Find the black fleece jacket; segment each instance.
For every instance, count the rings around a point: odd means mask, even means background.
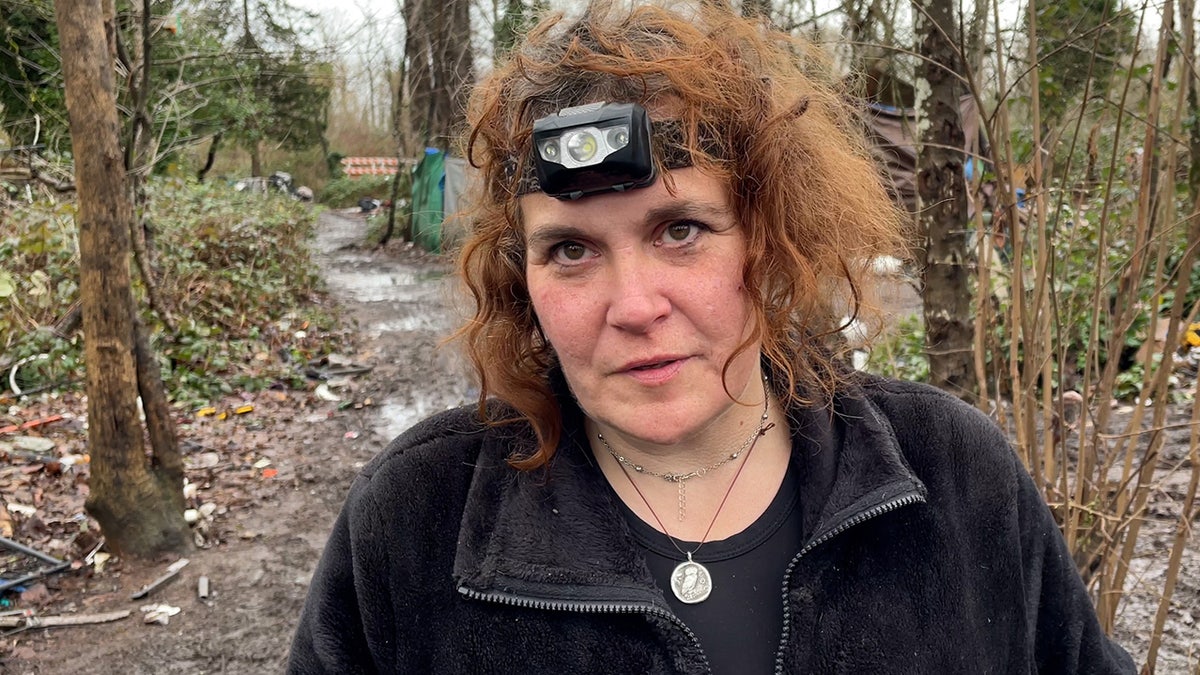
[[[567,431],[552,463],[542,472],[519,473],[504,463],[513,447],[529,447],[528,429],[484,427],[467,408],[436,415],[396,439],[355,481],[312,582],[290,656],[290,673],[706,673],[708,661],[690,630],[671,613],[581,437],[579,410],[565,400]],[[1048,509],[1001,432],[984,416],[956,399],[924,386],[870,378],[834,403],[839,442],[835,462],[816,460],[802,433],[804,411],[793,411],[793,460],[800,469],[802,498],[816,515],[812,535],[787,569],[780,595],[787,611],[775,668],[778,673],[1134,673],[1132,659],[1101,632],[1088,596]]]

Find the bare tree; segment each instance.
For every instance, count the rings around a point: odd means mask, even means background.
[[[918,53],[924,56],[915,87],[920,115],[920,146],[917,169],[917,190],[920,204],[918,222],[925,249],[922,298],[931,383],[961,396],[971,394],[976,388],[972,351],[974,338],[969,289],[970,275],[967,266],[967,206],[963,156],[964,136],[959,108],[961,60],[959,33],[955,3],[950,0],[914,0],[914,22]]]
[[[405,52],[405,74],[407,101],[413,126],[410,136],[423,140],[424,145],[446,149],[464,118],[467,93],[473,81],[473,51],[470,40],[470,0],[412,0],[404,4],[404,18],[406,29]]]
[[[186,548],[190,539],[183,515],[182,466],[169,417],[164,428],[154,416],[148,416],[148,431],[153,441],[151,455],[146,454],[138,407],[139,394],[149,406],[165,403],[155,361],[138,326],[130,279],[130,227],[133,220],[115,96],[113,0],[55,0],[55,14],[60,37],[71,140],[76,163],[81,293],[85,342],[88,438],[92,460],[87,509],[99,523],[110,546],[124,554],[143,557]]]

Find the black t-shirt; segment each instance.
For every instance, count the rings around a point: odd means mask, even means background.
[[[742,532],[724,540],[706,542],[697,550],[698,542],[675,541],[680,550],[695,551],[693,559],[706,567],[712,578],[712,589],[708,599],[696,604],[687,604],[678,600],[670,589],[670,578],[675,567],[686,559],[668,537],[640,519],[622,503],[622,510],[630,524],[635,540],[644,548],[650,570],[674,612],[697,636],[715,673],[774,673],[775,658],[782,632],[784,601],[782,591],[784,573],[791,560],[802,547],[804,536],[804,516],[799,504],[799,480],[794,466],[790,465],[780,489],[764,514]]]

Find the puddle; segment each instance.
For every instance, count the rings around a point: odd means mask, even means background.
[[[410,288],[419,284],[417,276],[410,272],[397,271],[380,273],[376,271],[364,271],[360,272],[330,272],[325,276],[330,287],[348,295],[353,299],[360,302],[374,302],[409,299],[416,289]]]
[[[391,258],[354,247],[363,241],[366,225],[362,220],[333,214],[322,215],[318,230],[316,246],[326,262],[323,275],[330,290],[341,298],[369,307],[355,310],[363,318],[362,329],[371,340],[383,338],[390,344],[432,345],[448,335],[458,322],[448,303],[451,275],[446,267]],[[440,358],[431,361],[414,364],[412,371],[402,373],[397,380],[381,383],[387,395],[376,404],[373,426],[379,434],[391,439],[426,417],[463,404],[469,392],[462,378],[441,372]],[[406,356],[416,356],[425,352],[406,352]]]
[[[449,323],[444,317],[436,315],[415,315],[382,322],[378,322],[371,325],[368,330],[374,333],[427,331],[429,332],[448,333]]]
[[[427,397],[419,395],[414,401],[405,404],[394,402],[388,402],[378,407],[378,413],[379,421],[375,428],[381,435],[390,440],[408,429],[418,422],[436,413],[455,407],[462,404],[463,400],[449,400],[443,397]]]

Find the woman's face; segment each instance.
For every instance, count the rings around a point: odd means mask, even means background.
[[[669,193],[660,180],[645,188],[564,202],[537,192],[520,198],[527,247],[526,270],[528,289],[542,330],[554,349],[574,396],[588,416],[603,426],[644,442],[673,445],[702,433],[735,407],[722,380],[722,367],[750,330],[751,308],[741,280],[745,251],[744,234],[733,213],[725,184],[692,168],[673,171],[675,194]],[[729,392],[743,401],[759,397],[759,349],[755,343],[733,361],[726,377]]]

